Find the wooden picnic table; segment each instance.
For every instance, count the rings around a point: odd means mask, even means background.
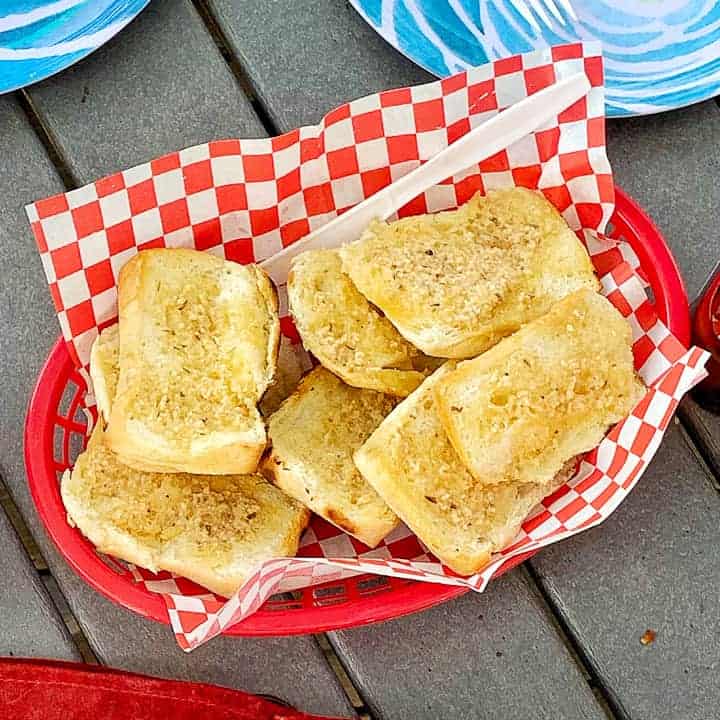
[[[360,712],[375,718],[619,718],[661,720],[715,718],[720,704],[719,664],[720,502],[720,421],[687,399],[650,468],[630,497],[605,524],[546,550],[491,585],[483,595],[471,593],[429,611],[387,623],[323,635],[272,639],[219,638],[189,655],[180,652],[168,628],[146,620],[107,601],[74,574],[48,538],[36,514],[25,477],[22,441],[25,407],[37,373],[59,330],[23,209],[24,204],[178,148],[221,137],[259,137],[313,122],[339,103],[385,88],[423,82],[431,78],[379,39],[343,0],[197,0],[154,0],[140,16],[104,48],[62,74],[0,100],[0,266],[2,270],[0,326],[0,375],[5,383],[0,411],[0,518],[0,655],[79,659],[169,677],[201,680],[273,695],[311,712],[344,715]],[[618,183],[648,210],[672,247],[692,299],[720,257],[716,212],[720,202],[720,108],[713,101],[654,117],[609,122],[608,149]],[[658,633],[652,645],[639,642],[647,628]]]

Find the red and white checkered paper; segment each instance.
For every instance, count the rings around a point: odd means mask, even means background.
[[[317,517],[303,538],[298,558],[266,561],[233,597],[224,602],[182,579],[132,568],[136,580],[165,598],[171,623],[181,648],[192,649],[255,611],[271,595],[364,572],[483,589],[499,567],[509,559],[575,534],[604,520],[628,494],[654,454],[681,396],[704,376],[705,353],[697,348],[686,350],[660,322],[639,275],[637,258],[628,244],[608,240],[601,234],[614,209],[614,187],[605,149],[602,61],[597,45],[577,43],[508,58],[427,85],[391,90],[353,101],[328,113],[317,126],[300,128],[276,138],[216,141],[182,150],[31,205],[27,208],[63,333],[75,364],[83,370],[88,364],[90,347],[100,328],[116,320],[118,270],[139,250],[152,247],[192,247],[243,263],[265,259],[409,171],[499,111],[559,79],[584,70],[592,84],[591,93],[537,131],[498,154],[431,189],[401,209],[399,216],[456,208],[477,192],[515,185],[541,190],[585,241],[601,276],[604,292],[632,324],[636,367],[650,389],[634,410],[581,463],[575,477],[550,496],[527,519],[517,537],[481,573],[462,579],[439,564],[404,526],[396,529],[373,551]],[[281,303],[283,333],[296,338],[285,304]]]

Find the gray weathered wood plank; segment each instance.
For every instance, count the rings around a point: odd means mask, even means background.
[[[492,583],[483,595],[469,593],[446,604],[420,614],[379,625],[331,634],[332,640],[374,715],[385,720],[412,718],[539,718],[576,720],[606,716],[547,614],[545,605],[524,570],[518,569]]]
[[[124,31],[99,50],[61,75],[29,88],[33,103],[57,141],[77,178],[84,183],[166,153],[212,139],[237,136],[258,137],[264,134],[262,126],[194,9],[188,0],[154,0]]]
[[[162,675],[208,681],[282,697],[304,709],[329,714],[349,714],[349,706],[339,684],[312,637],[271,640],[220,639],[190,655],[181,653],[167,627],[144,620],[106,601],[76,576],[62,559],[40,526],[27,488],[22,458],[22,425],[25,405],[44,357],[59,333],[36,251],[22,212],[23,203],[60,189],[57,179],[19,193],[16,188],[33,167],[20,163],[6,172],[8,187],[1,201],[12,209],[12,223],[5,223],[8,239],[0,248],[0,267],[14,269],[3,286],[13,299],[12,311],[1,318],[3,371],[13,379],[13,392],[0,417],[0,452],[8,487],[35,536],[67,601],[100,660],[112,666]],[[261,135],[262,129],[256,118],[250,115],[243,97],[188,3],[155,2],[126,33],[78,67],[33,90],[33,98],[68,157],[75,173],[84,181],[169,150],[221,135]],[[23,147],[23,158],[45,153],[27,125],[16,139],[0,135],[6,157],[19,157],[11,148]],[[153,91],[160,95],[165,109],[147,107],[147,99]],[[187,96],[172,110],[170,101],[184,86]],[[79,102],[86,86],[87,102]],[[85,109],[94,97],[91,114]],[[162,69],[152,69],[154,58]]]
[[[0,579],[0,615],[4,629],[0,634],[0,656],[55,658],[69,660],[79,660],[80,656],[65,625],[49,597],[37,573],[7,517],[0,507]]]
[[[0,264],[4,278],[0,285],[0,374],[6,382],[0,414],[2,426],[0,433],[0,474],[6,476],[11,472],[12,456],[18,449],[10,437],[20,432],[26,397],[19,392],[15,379],[16,366],[8,358],[9,352],[19,337],[32,338],[32,328],[22,327],[18,313],[19,303],[48,303],[33,283],[23,298],[17,298],[12,278],[22,277],[22,272],[42,272],[38,257],[27,258],[30,270],[23,266],[20,259],[5,250],[18,242],[18,236],[21,231],[25,234],[22,204],[37,195],[50,194],[59,189],[59,182],[51,165],[42,151],[34,153],[28,143],[34,142],[34,136],[18,106],[9,98],[0,98],[0,134],[6,163],[0,176]],[[0,655],[55,657],[65,659],[78,659],[79,655],[59,615],[53,606],[38,576],[7,517],[0,507],[0,614],[4,628],[0,635]],[[19,147],[28,152],[17,153]]]
[[[682,272],[691,300],[700,289],[715,264],[720,258],[720,244],[716,230],[717,208],[720,204],[720,188],[716,180],[720,171],[720,109],[713,100],[696,106],[648,117],[610,121],[608,125],[608,151],[617,184],[631,194],[648,212],[660,229],[671,248]]]
[[[183,653],[177,645],[168,627],[143,619],[104,599],[79,580],[53,550],[50,560],[51,567],[91,646],[102,662],[118,668],[160,676],[211,683],[261,694],[270,694],[304,711],[345,717],[353,714],[352,710],[334,674],[330,670],[316,642],[310,637],[267,638],[259,639],[219,637],[189,654]]]
[[[615,516],[599,528],[550,549],[531,562],[542,578],[551,596],[616,701],[633,718],[709,717],[717,701],[708,667],[720,658],[708,630],[718,619],[715,606],[703,600],[703,595],[716,581],[720,566],[707,550],[720,540],[717,528],[718,496],[711,486],[707,469],[696,457],[678,427],[673,427],[658,456],[637,488]],[[665,235],[681,267],[691,297],[699,290],[714,264],[719,250],[713,227],[718,192],[714,178],[720,164],[720,111],[712,101],[696,107],[652,117],[609,123],[608,148],[617,181],[647,209]],[[638,640],[646,628],[659,630],[657,643],[644,648]]]
[[[617,703],[632,719],[673,720],[677,718],[708,719],[716,717],[720,696],[717,675],[720,659],[717,631],[720,621],[720,606],[717,601],[717,580],[720,575],[720,524],[720,499],[708,469],[704,466],[678,424],[673,424],[653,463],[632,494],[605,524],[543,551],[531,563],[571,631],[585,649],[589,661]],[[658,632],[655,642],[646,646],[639,641],[647,628]]]
[[[309,0],[300,4],[291,0],[271,0],[265,3],[254,0],[208,0],[208,4],[218,19],[232,48],[244,67],[259,97],[277,127],[284,132],[300,125],[316,123],[326,112],[343,102],[391,87],[422,83],[433,78],[402,56],[374,32],[345,0]]]

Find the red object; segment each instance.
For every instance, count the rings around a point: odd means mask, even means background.
[[[695,310],[693,325],[693,342],[709,351],[711,355],[706,366],[709,376],[695,388],[694,394],[700,401],[705,401],[714,406],[720,406],[720,265],[710,281]]]
[[[213,685],[161,679],[94,666],[55,661],[11,659],[0,659],[0,717],[15,720],[86,720],[91,717],[106,720],[323,720],[320,716],[310,715],[290,709],[253,695]]]
[[[85,421],[81,411],[81,401],[85,391],[85,382],[74,366],[62,338],[53,349],[41,373],[31,401],[26,423],[25,454],[29,485],[39,514],[49,534],[72,567],[94,588],[110,599],[145,616],[164,623],[169,622],[164,598],[135,582],[127,569],[111,560],[103,560],[78,530],[68,525],[59,490],[58,476],[71,465],[71,447],[77,450],[85,443]],[[224,632],[230,635],[270,636],[309,633],[351,627],[397,617],[430,607],[466,592],[467,588],[412,581],[398,578],[362,575],[296,591],[296,599],[270,599],[256,613]],[[687,298],[677,266],[659,231],[636,203],[617,188],[616,207],[609,236],[627,241],[639,259],[641,270],[652,288],[658,315],[680,341],[686,345],[690,338],[690,322]],[[508,561],[499,572],[506,571],[531,555],[527,553]],[[595,262],[601,266],[604,258],[595,255]]]

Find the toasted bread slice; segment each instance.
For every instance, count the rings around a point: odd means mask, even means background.
[[[91,349],[89,369],[98,410],[105,425],[109,421],[112,404],[115,396],[119,374],[119,340],[118,323],[104,329],[95,340]]]
[[[288,294],[290,309],[305,347],[326,367],[352,386],[371,389],[402,397],[408,395],[423,379],[423,374],[413,369],[411,360],[420,353],[398,333],[389,321],[360,294],[346,274],[342,272],[339,256],[335,250],[315,250],[303,253],[295,259],[288,280]]]
[[[392,223],[374,222],[358,240],[339,249],[343,268],[360,292],[383,312],[406,339],[428,355],[453,358],[474,357],[518,329],[521,325],[542,315],[559,299],[582,287],[597,289],[598,285],[587,251],[556,210],[541,194],[521,188],[490,192],[485,198],[477,195],[457,210],[405,218]]]
[[[445,565],[461,575],[471,575],[487,565],[493,553],[500,550],[513,539],[530,510],[544,497],[569,478],[575,466],[569,466],[548,485],[508,483],[487,486],[477,483],[462,463],[450,443],[438,416],[434,388],[452,371],[452,362],[440,368],[412,394],[398,405],[354,455],[355,463],[365,478],[392,509]]]
[[[272,450],[262,461],[260,471],[285,492],[318,514],[371,547],[375,547],[398,523],[398,519],[360,474],[351,457],[394,406],[393,398],[375,391],[350,387],[324,368],[318,367],[303,378],[298,388],[269,419],[268,431]]]
[[[610,426],[628,414],[645,390],[634,372],[631,327],[607,299],[590,290],[580,290],[557,303],[545,316],[528,324],[479,357],[462,363],[436,385],[436,398],[442,422],[456,451],[477,480],[484,483],[533,482],[544,484],[553,478],[566,461],[597,446]]]
[[[61,494],[70,520],[99,550],[153,571],[166,570],[186,577],[222,596],[230,596],[264,560],[296,555],[301,534],[310,519],[308,511],[258,475],[203,476],[186,474],[150,473],[134,470],[121,463],[107,445],[104,433],[98,423],[86,450],[78,457],[72,472],[66,472],[61,483]]]
[[[136,468],[156,471],[225,474],[253,472],[266,445],[265,427],[256,405],[274,376],[279,338],[276,292],[265,274],[254,265],[239,265],[198,251],[179,249],[141,251],[122,270],[119,283],[119,377],[108,428],[110,446],[124,462]]]
[[[292,394],[306,370],[312,367],[311,361],[299,343],[293,343],[285,336],[281,336],[275,378],[264,394],[259,406],[262,415],[266,418],[278,409],[284,400]]]
[[[91,349],[90,366],[90,375],[93,383],[98,409],[105,423],[109,421],[110,413],[116,390],[119,373],[119,342],[118,323],[103,330],[96,339]],[[263,416],[267,417],[278,409],[281,403],[294,391],[304,372],[304,364],[301,357],[302,349],[298,343],[294,344],[286,337],[281,335],[275,377],[260,401],[259,407]]]

